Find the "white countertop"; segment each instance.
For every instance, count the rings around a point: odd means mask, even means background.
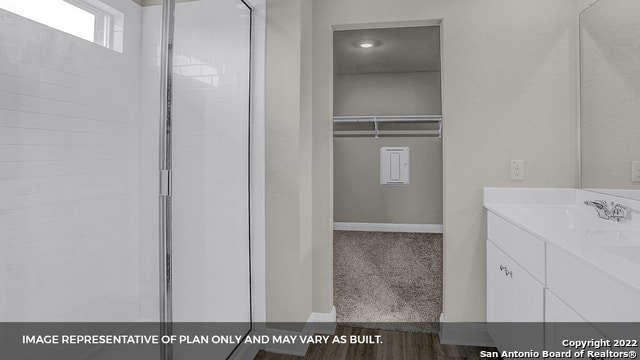
[[[607,196],[574,189],[503,189],[485,189],[485,208],[519,227],[550,245],[564,250],[634,288],[640,291],[640,228],[637,221],[615,222],[598,218],[595,210],[583,204],[585,198],[593,200],[610,200]],[[625,199],[614,199],[633,208],[638,209],[636,201]],[[523,195],[519,190],[532,193]]]

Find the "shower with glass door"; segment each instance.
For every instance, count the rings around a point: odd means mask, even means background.
[[[121,323],[125,333],[141,323],[166,323],[165,332],[185,324],[205,332],[222,323],[230,325],[235,333],[246,335],[252,327],[250,232],[250,137],[252,128],[250,98],[252,7],[240,0],[43,0],[0,0],[0,257],[0,323]],[[237,345],[219,346],[213,358],[229,358]],[[180,359],[180,348],[172,355]],[[101,358],[100,351],[89,358]]]

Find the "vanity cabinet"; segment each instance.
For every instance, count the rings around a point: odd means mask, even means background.
[[[542,284],[545,282],[545,246],[544,242],[495,214],[488,212],[487,218],[488,224],[488,239],[507,254],[511,258],[528,272]]]
[[[502,219],[490,213],[489,228],[489,238],[487,242],[487,312],[488,330],[496,346],[501,349],[532,349],[541,348],[544,342],[544,333],[542,324],[544,320],[544,283],[532,275],[533,271],[544,278],[544,243],[538,244],[539,240],[530,237],[520,229],[513,227]],[[532,253],[541,256],[536,260],[541,262],[532,261]],[[520,246],[501,246],[499,245],[515,244]],[[539,252],[539,245],[543,245]],[[523,327],[522,323],[529,323]]]
[[[488,212],[487,267],[487,329],[496,346],[503,351],[530,349],[560,351],[567,351],[565,347],[559,346],[561,340],[569,338],[588,339],[624,339],[631,333],[638,333],[640,329],[637,323],[630,323],[628,327],[622,327],[616,324],[609,326],[605,322],[626,322],[640,319],[640,291],[567,250],[558,247],[555,243],[547,242],[492,212]],[[592,244],[584,242],[581,249],[586,252]],[[615,266],[620,267],[625,265],[621,259]],[[584,326],[575,326],[576,323],[585,323]],[[597,324],[593,326],[585,322]]]
[[[585,323],[584,318],[580,315],[550,290],[546,288],[545,293],[545,350],[563,352],[568,349],[562,345],[562,341],[568,339],[607,339],[605,335],[589,324]],[[610,347],[597,348],[587,347],[587,349],[601,351],[611,349]],[[583,326],[576,326],[577,323],[583,323]]]
[[[487,321],[492,322],[542,322],[544,317],[543,306],[545,272],[544,251],[544,243],[526,232],[489,211],[488,216],[487,265]]]
[[[565,250],[549,245],[547,249],[547,275],[548,279],[547,286],[585,319],[591,322],[625,322],[634,319],[640,319],[640,292],[616,278],[615,278],[592,265],[585,262]]]
[[[544,321],[549,323],[560,322],[568,322],[577,323],[585,321],[579,314],[572,309],[553,293],[549,289],[545,289],[545,310]]]
[[[487,241],[487,322],[503,322],[508,321],[509,311],[508,312],[509,304],[509,280],[504,269],[509,265],[509,259],[506,254],[499,249],[489,241]]]
[[[564,339],[584,340],[595,339],[621,340],[636,339],[640,330],[640,232],[637,218],[621,224],[600,219],[586,203],[593,195],[587,191],[568,189],[507,189],[485,188],[485,207],[487,211],[487,329],[495,345],[502,351],[559,351],[565,353],[569,348],[561,344]],[[640,201],[627,200],[625,206],[640,209]],[[616,202],[617,198],[600,195],[605,202]],[[604,344],[593,344],[598,348]]]
[[[503,251],[490,241],[487,241],[487,321],[492,322],[542,322],[544,318],[543,300],[544,294],[544,286],[529,274]]]

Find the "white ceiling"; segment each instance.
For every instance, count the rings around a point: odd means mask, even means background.
[[[417,72],[440,71],[440,44],[439,27],[435,26],[392,28],[338,31],[334,32],[334,74],[344,74],[398,72]],[[354,43],[363,40],[379,40],[381,44],[377,47],[366,49],[354,46]]]

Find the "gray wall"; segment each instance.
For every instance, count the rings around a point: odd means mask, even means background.
[[[581,15],[581,55],[582,71],[581,116],[582,186],[586,188],[605,189],[640,189],[640,183],[631,183],[631,161],[640,161],[640,91],[640,77],[638,73],[640,58],[640,44],[637,39],[640,32],[640,23],[637,18],[640,13],[640,2],[631,0],[608,0],[599,2]]]
[[[336,75],[334,79],[334,115],[408,115],[441,114],[441,97],[440,72],[415,72],[411,73],[392,73]]]
[[[444,314],[447,321],[484,321],[486,317],[485,265],[486,216],[482,206],[482,190],[485,186],[540,187],[575,187],[577,183],[577,151],[578,69],[577,48],[578,12],[585,1],[529,0],[428,0],[324,0],[313,2],[313,271],[314,311],[329,312],[332,301],[333,143],[332,121],[333,107],[332,30],[348,24],[366,24],[360,27],[373,27],[369,24],[442,19],[442,78],[444,129]],[[525,159],[527,179],[523,181],[510,181],[509,159]]]
[[[419,224],[442,224],[442,140],[432,137],[382,137],[377,140],[371,137],[335,137],[334,142],[334,222],[396,223]],[[334,79],[334,114],[339,115],[396,115],[419,114],[441,114],[440,72],[423,72],[419,73],[394,73],[338,75]],[[384,186],[379,184],[379,149],[384,146],[410,146],[411,165],[410,186]]]
[[[402,138],[382,137],[377,141],[370,138],[334,138],[334,221],[340,222],[431,224],[442,224],[442,151],[441,140],[434,138]],[[411,163],[410,186],[381,186],[379,178],[379,149],[384,146],[410,146]]]
[[[444,314],[447,321],[484,321],[486,317],[485,266],[486,217],[482,205],[482,187],[487,186],[539,187],[575,187],[577,183],[578,51],[577,47],[578,13],[587,1],[527,0],[515,1],[507,0],[330,0],[314,1],[312,15],[295,5],[297,0],[268,0],[268,12],[280,8],[267,19],[271,38],[267,50],[267,132],[268,147],[267,152],[267,211],[272,213],[267,219],[267,275],[269,320],[287,317],[305,321],[304,312],[330,313],[333,302],[333,123],[332,30],[347,24],[369,24],[442,19],[442,79],[444,128]],[[294,151],[307,140],[308,132],[300,132],[300,121],[308,125],[307,111],[312,111],[311,193],[299,191],[299,181],[295,179],[290,192],[276,181],[286,181],[294,171],[300,172],[300,164],[309,161],[308,154],[293,157],[278,142],[280,128],[287,130],[281,141],[293,141]],[[299,214],[301,202],[298,192],[312,200],[311,235],[311,254],[307,237],[301,237]],[[509,176],[509,159],[526,159],[526,181],[510,181]],[[312,71],[312,105],[295,94],[309,84],[308,71]],[[302,37],[302,23],[312,27],[312,45]],[[311,271],[311,309],[304,292],[309,292],[307,271]],[[285,12],[281,7],[294,6],[294,12]],[[289,202],[286,196],[293,196],[297,201]],[[304,58],[310,51],[312,60]],[[288,123],[294,130],[283,127]]]
[[[311,50],[309,21],[311,6],[311,0],[268,0],[266,26],[266,59],[265,150],[266,154],[265,167],[266,182],[265,187],[266,284],[267,322],[305,322],[312,310],[311,223],[311,182],[310,81],[308,72]]]

